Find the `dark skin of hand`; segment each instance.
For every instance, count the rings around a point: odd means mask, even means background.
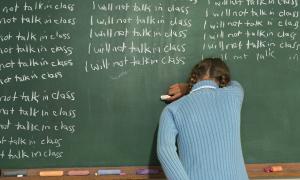
[[[166,102],[172,102],[180,98],[185,95],[186,95],[186,94],[188,90],[188,85],[185,83],[177,83],[175,84],[174,84],[169,87],[168,94],[168,95],[172,96],[170,98],[166,99]]]
[[[188,93],[189,87],[188,89],[188,84],[186,83],[178,83],[174,84],[170,86],[168,91],[168,95],[172,96],[164,101],[166,101],[166,102],[170,103],[180,98]],[[209,75],[205,75],[205,76],[200,79],[203,80],[214,80],[214,79],[209,77]],[[200,80],[199,78],[198,80]]]

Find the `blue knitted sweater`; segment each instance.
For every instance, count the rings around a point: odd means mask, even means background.
[[[227,87],[221,88],[213,81],[209,80],[204,80],[196,83],[193,87],[191,93],[172,103],[165,107],[161,115],[158,136],[157,147],[158,157],[161,163],[163,169],[168,179],[173,180],[248,180],[248,178],[244,163],[242,152],[240,134],[240,115],[244,93],[239,83],[235,81],[231,81]],[[176,142],[178,147],[177,153]]]

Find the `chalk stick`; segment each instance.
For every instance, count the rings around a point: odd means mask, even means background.
[[[140,169],[136,171],[136,174],[139,175],[146,175],[155,174],[159,174],[160,172],[160,170],[156,169]]]
[[[265,169],[264,167],[264,172],[268,173],[272,172],[272,168],[270,167],[266,167]]]
[[[38,175],[43,176],[63,176],[64,172],[65,171],[42,171],[38,173],[40,174]]]
[[[19,175],[26,176],[27,174],[27,170],[2,170],[2,175],[5,176],[13,176],[17,177]]]
[[[166,95],[161,95],[160,99],[162,100],[166,100],[170,98],[172,96]]]
[[[98,172],[98,175],[121,175],[122,174],[121,170],[113,169],[109,169],[111,170],[98,170],[97,174]]]
[[[264,172],[270,173],[273,172],[278,172],[283,171],[283,170],[282,166],[272,166],[264,168]]]
[[[70,170],[72,171],[68,171],[67,174],[67,175],[72,176],[85,176],[90,174],[89,170]]]
[[[271,169],[272,172],[278,172],[283,171],[283,170],[282,166],[272,166]]]

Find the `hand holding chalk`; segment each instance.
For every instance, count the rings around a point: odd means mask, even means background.
[[[175,84],[174,84],[170,86],[168,91],[168,95],[163,95],[163,98],[166,98],[164,99],[163,100],[161,95],[161,98],[162,100],[171,102],[176,100],[185,95],[186,93],[187,95],[188,89],[188,84],[184,83],[177,83]]]

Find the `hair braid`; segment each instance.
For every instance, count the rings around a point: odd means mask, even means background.
[[[208,77],[213,79],[218,83],[219,87],[225,87],[230,81],[230,74],[228,66],[219,58],[208,58],[204,59],[194,66],[187,81],[188,87],[188,92],[189,92],[194,84],[195,84],[205,76],[209,76]]]

